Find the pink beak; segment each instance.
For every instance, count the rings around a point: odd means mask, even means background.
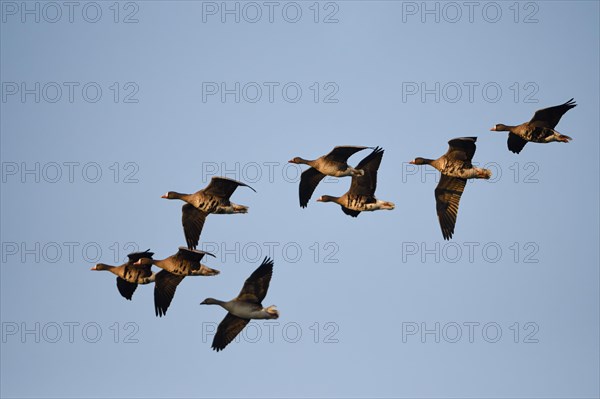
[[[496,127],[495,126],[491,128],[490,131],[496,131]]]
[[[166,194],[165,194],[161,196],[161,198],[166,199],[168,198]]]
[[[414,166],[415,162],[414,160],[412,161],[410,161],[409,164],[413,164]]]

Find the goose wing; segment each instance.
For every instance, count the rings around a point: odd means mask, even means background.
[[[364,171],[364,175],[360,176],[353,176],[350,189],[348,193],[353,196],[360,196],[373,197],[376,189],[377,181],[377,171],[380,165],[384,151],[381,147],[377,147],[357,165],[355,169],[360,169]]]
[[[218,327],[212,345],[212,349],[217,351],[223,350],[244,328],[249,322],[249,320],[238,317],[228,312],[225,318],[221,322]]]
[[[266,256],[262,263],[248,278],[245,282],[241,291],[236,300],[258,304],[261,304],[265,297],[268,290],[273,270],[274,262]]]
[[[312,167],[302,173],[299,188],[299,193],[300,205],[303,209],[307,206],[309,201],[317,186],[320,182],[320,181],[326,176],[314,168]]]
[[[214,176],[208,186],[202,190],[204,194],[210,195],[218,197],[228,201],[230,197],[236,189],[237,187],[242,186],[248,187],[254,191],[256,191],[251,187],[246,184],[232,179],[222,177],[218,177]]]
[[[182,208],[182,222],[185,238],[189,249],[194,249],[197,247],[199,240],[207,215],[207,213],[198,209],[192,205],[186,203]]]
[[[466,184],[466,179],[451,177],[444,175],[442,175],[438,184],[435,190],[436,205],[436,209],[440,225],[444,239],[448,240],[452,237],[457,218],[460,199]]]
[[[509,150],[514,153],[519,154],[524,147],[527,143],[527,140],[526,140],[515,134],[509,132],[508,136],[507,145]]]
[[[133,283],[131,283],[125,280],[120,277],[117,277],[116,280],[118,290],[121,295],[122,296],[128,300],[131,300],[132,296],[136,289],[138,285],[139,284]]]
[[[468,165],[467,167],[472,167],[471,162],[473,157],[476,150],[476,143],[477,137],[463,137],[453,139],[448,142],[449,148],[445,155],[446,158],[453,161],[461,161]]]
[[[530,123],[534,123],[539,126],[547,127],[553,129],[554,129],[559,122],[562,116],[569,110],[577,105],[573,98],[563,104],[555,106],[542,109],[536,111]]]
[[[331,161],[340,162],[344,163],[347,162],[348,158],[354,154],[369,147],[359,146],[336,146],[332,151],[327,154],[324,158]]]
[[[175,294],[176,289],[179,284],[184,278],[186,276],[181,276],[173,274],[165,270],[163,270],[156,274],[155,280],[154,297],[155,312],[156,316],[161,317],[166,314],[167,311]]]

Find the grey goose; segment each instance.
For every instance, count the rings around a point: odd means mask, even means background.
[[[207,298],[200,304],[211,305],[219,305],[229,312],[219,325],[212,343],[212,349],[218,351],[222,350],[241,332],[251,319],[278,319],[279,313],[274,305],[265,308],[262,304],[268,290],[273,271],[274,262],[270,259],[266,257],[261,264],[248,278],[245,282],[239,295],[235,298],[229,301],[223,301],[212,298]]]
[[[248,207],[230,202],[230,198],[237,187],[242,186],[248,187],[254,191],[254,189],[246,184],[232,179],[214,176],[208,186],[203,189],[192,194],[184,194],[172,191],[167,192],[160,198],[171,199],[178,199],[187,203],[182,206],[182,223],[187,245],[189,249],[195,249],[198,244],[201,232],[208,214],[223,214],[244,213],[248,213]]]
[[[336,197],[328,195],[321,196],[317,201],[322,202],[333,202],[339,204],[343,212],[349,216],[356,217],[363,211],[388,210],[392,210],[396,207],[393,202],[379,200],[375,197],[375,193],[377,182],[377,172],[381,162],[384,150],[377,147],[359,163],[356,168],[364,172],[361,174],[356,174],[352,176],[350,188],[345,194],[340,197]]]
[[[369,147],[355,146],[336,146],[332,151],[314,160],[307,160],[300,157],[296,157],[287,162],[298,164],[305,164],[311,167],[302,173],[299,188],[299,194],[300,206],[303,208],[307,207],[309,201],[317,186],[325,176],[342,177],[349,176],[362,175],[363,171],[358,168],[353,168],[347,164],[348,158],[354,154]]]
[[[176,289],[180,282],[187,276],[213,276],[220,273],[218,270],[212,269],[200,263],[204,255],[215,256],[207,252],[179,247],[178,253],[162,260],[158,260],[150,258],[141,258],[134,264],[139,265],[155,265],[162,269],[155,277],[154,302],[156,316],[161,317],[166,314],[168,309],[175,294]]]
[[[443,155],[435,160],[417,157],[409,164],[422,165],[429,165],[441,172],[441,178],[435,190],[436,209],[443,236],[445,240],[451,239],[453,235],[457,217],[460,199],[463,193],[467,180],[476,178],[489,179],[491,176],[491,171],[487,169],[477,168],[472,165],[472,159],[476,150],[476,143],[477,137],[465,137],[449,140],[449,150]]]
[[[563,104],[538,110],[530,121],[516,126],[497,124],[489,130],[494,131],[509,131],[507,145],[509,150],[514,153],[520,153],[524,146],[529,142],[541,143],[558,142],[568,143],[572,138],[562,134],[554,130],[563,115],[569,110],[577,105],[573,98]]]
[[[117,275],[116,281],[118,290],[121,295],[128,300],[130,301],[139,283],[140,285],[148,284],[154,281],[155,275],[151,270],[151,265],[147,264],[143,265],[134,264],[141,258],[152,259],[153,253],[148,251],[132,253],[128,254],[128,261],[120,266],[113,266],[100,263],[96,264],[91,270],[98,271],[105,270]]]

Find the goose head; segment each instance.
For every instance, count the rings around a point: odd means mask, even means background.
[[[90,269],[91,270],[95,271],[108,270],[111,266],[101,263],[99,263]]]
[[[409,164],[418,165],[430,164],[431,162],[431,160],[425,158],[419,157],[418,157],[413,160],[409,162]]]
[[[222,302],[220,301],[210,297],[208,298],[207,298],[199,304],[204,305],[202,304],[207,305],[219,304]]]
[[[303,158],[299,157],[295,157],[288,161],[288,163],[301,164],[305,163],[305,160]]]
[[[490,129],[490,131],[508,131],[510,130],[509,127],[503,124],[496,124],[495,126]]]
[[[165,194],[161,196],[161,198],[166,199],[179,199],[181,195],[179,193],[170,191]]]
[[[337,198],[332,196],[326,195],[322,195],[316,200],[319,202],[336,202]]]

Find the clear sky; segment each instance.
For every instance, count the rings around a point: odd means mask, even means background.
[[[596,397],[599,393],[599,3],[595,1],[467,2],[336,1],[260,2],[144,1],[122,2],[1,2],[1,254],[0,283],[2,332],[0,393],[1,397]],[[246,181],[258,192],[239,188],[231,200],[251,207],[247,215],[209,215],[201,237],[202,247],[218,255],[204,263],[221,271],[220,276],[185,278],[164,318],[154,316],[152,286],[140,286],[130,303],[118,294],[113,274],[89,272],[94,263],[121,264],[129,251],[150,249],[162,260],[184,245],[179,202],[159,199],[166,191],[193,192],[205,186],[214,174]],[[315,158],[342,144],[384,147],[385,153],[379,172],[377,197],[396,203],[396,209],[346,217],[337,205],[314,202],[319,194],[342,195],[351,179],[323,181],[306,210],[298,206],[298,172],[306,167],[286,164],[291,157]],[[444,241],[438,224],[433,193],[438,176],[431,168],[416,169],[406,163],[418,156],[436,158],[447,150],[447,140],[463,136],[478,136],[474,161],[491,169],[495,177],[466,185],[453,241]],[[282,316],[275,322],[253,321],[237,341],[218,354],[210,349],[213,331],[225,315],[223,308],[198,305],[205,297],[232,299],[266,254],[275,258],[275,270],[265,305],[276,304]],[[529,120],[536,109],[563,103],[573,97],[579,104],[562,118],[556,130],[573,137],[572,143],[528,144],[519,156],[506,150],[506,134],[488,131],[495,123],[516,124]],[[350,158],[356,165],[367,151]]]

